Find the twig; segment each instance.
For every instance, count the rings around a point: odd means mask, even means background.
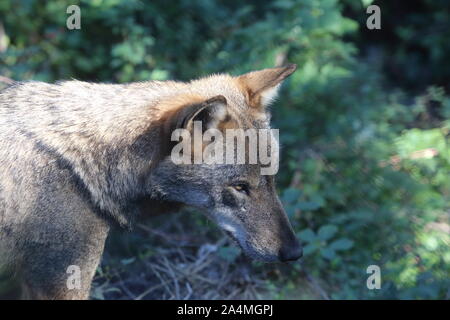
[[[326,292],[325,291],[311,274],[302,266],[302,270],[307,280],[310,284],[320,295],[324,300],[330,300],[330,298]]]
[[[193,291],[189,283],[190,282],[186,282],[186,287],[188,292],[186,296],[182,299],[184,300],[188,300],[191,296],[193,292]]]
[[[161,257],[163,258],[164,265],[166,266],[168,272],[167,272],[171,277],[173,280],[175,291],[175,297],[176,299],[180,299],[180,293],[178,281],[178,276],[177,278],[169,262],[165,256]]]
[[[241,288],[237,288],[228,295],[227,296],[224,300],[231,300],[231,298],[237,299],[234,297],[239,293],[240,289]]]
[[[171,296],[172,297],[174,297],[174,295],[171,290],[169,284],[172,281],[166,281],[156,269],[154,265],[150,263],[147,265],[149,265],[151,269],[163,285],[163,286],[166,290]]]
[[[173,239],[163,232],[162,231],[154,230],[143,224],[138,224],[137,226],[148,233],[155,235],[161,238],[168,243],[172,245],[181,246],[179,241],[177,241]]]
[[[171,281],[166,281],[162,282],[149,288],[135,298],[135,300],[141,300],[147,295],[154,291],[159,289],[160,288],[161,288],[166,284],[170,282]]]

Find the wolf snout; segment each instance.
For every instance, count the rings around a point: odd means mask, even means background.
[[[303,253],[303,249],[299,242],[296,239],[296,241],[288,245],[283,246],[279,252],[279,257],[280,261],[284,262],[291,261],[295,261],[302,257]]]

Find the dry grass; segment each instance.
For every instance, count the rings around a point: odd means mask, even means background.
[[[267,298],[267,282],[261,279],[261,274],[251,273],[252,266],[250,261],[241,255],[232,260],[226,259],[218,252],[229,245],[227,238],[221,236],[212,241],[206,234],[201,234],[191,226],[182,230],[180,224],[175,218],[154,229],[145,224],[139,224],[137,229],[140,238],[153,248],[148,250],[149,254],[129,259],[123,259],[119,263],[107,255],[98,271],[94,280],[91,297],[95,299],[131,299],[135,300],[148,299],[255,299]]]
[[[110,242],[107,246],[102,263],[94,279],[91,294],[92,299],[175,299],[179,300],[196,299],[237,299],[241,300],[252,299],[330,299],[326,286],[320,279],[316,279],[303,267],[292,268],[295,263],[287,264],[278,263],[270,264],[254,263],[243,255],[217,228],[208,224],[204,217],[192,212],[186,212],[153,218],[145,223],[139,223],[133,233],[122,233],[115,244]],[[125,243],[126,250],[117,250]]]

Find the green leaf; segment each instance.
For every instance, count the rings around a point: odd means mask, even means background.
[[[336,233],[338,229],[336,226],[332,225],[325,225],[320,228],[318,232],[318,237],[322,240],[327,240],[333,237]]]
[[[127,259],[122,259],[121,262],[123,265],[128,265],[134,262],[137,259],[134,257],[132,257]]]
[[[304,246],[303,250],[303,254],[306,256],[311,254],[315,251],[316,251],[318,247],[317,246],[315,243],[311,243]]]
[[[345,238],[341,238],[331,243],[329,247],[335,250],[347,250],[353,247],[354,242],[352,240]]]
[[[219,248],[218,253],[219,256],[225,260],[231,263],[234,262],[240,253],[240,251],[237,247],[231,246],[227,246]]]
[[[308,242],[312,242],[316,239],[316,235],[314,233],[311,229],[305,229],[297,234],[300,239],[305,241]]]
[[[282,199],[283,203],[286,203],[291,204],[297,202],[301,195],[301,191],[298,189],[292,188],[288,188],[283,192]]]
[[[320,204],[312,201],[308,201],[304,202],[299,202],[296,206],[297,209],[305,211],[313,211],[318,209],[322,206]]]
[[[331,260],[335,258],[336,256],[335,251],[333,249],[329,248],[322,248],[320,251],[321,255],[325,258],[329,260]]]

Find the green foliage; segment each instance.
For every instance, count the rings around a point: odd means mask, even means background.
[[[298,237],[304,242],[304,253],[306,257],[315,253],[319,253],[322,257],[326,259],[331,260],[336,259],[338,251],[344,251],[350,249],[353,245],[353,241],[347,238],[341,238],[333,240],[332,239],[339,229],[334,225],[325,225],[320,227],[316,235],[311,229],[306,229],[298,233]]]
[[[5,28],[7,49],[0,53],[0,74],[16,79],[54,80],[68,78],[95,81],[120,82],[175,78],[183,80],[215,72],[230,71],[235,74],[274,65],[276,60],[298,63],[299,69],[283,86],[280,99],[273,108],[274,127],[279,128],[283,151],[279,175],[281,199],[299,237],[304,243],[304,263],[289,269],[279,266],[271,266],[285,276],[266,276],[267,288],[274,298],[304,297],[302,290],[305,283],[301,278],[303,266],[318,278],[332,298],[396,298],[405,299],[428,298],[450,298],[450,245],[449,231],[450,193],[450,99],[442,85],[450,80],[448,58],[448,12],[443,1],[425,1],[427,14],[412,13],[405,16],[406,23],[391,28],[402,41],[394,46],[391,39],[377,38],[379,49],[404,71],[386,78],[376,64],[358,54],[374,47],[365,25],[365,7],[371,2],[325,0],[231,1],[139,1],[111,0],[81,1],[82,29],[69,31],[65,27],[67,1],[0,1],[0,16]],[[131,267],[135,261],[129,257],[151,255],[151,248],[142,247],[130,237],[122,267]],[[368,290],[366,268],[373,264],[379,265],[382,273],[382,290]],[[394,4],[382,2],[383,23],[392,23],[396,18]],[[238,252],[233,247],[222,247],[217,254],[226,261],[236,263]],[[420,87],[428,88],[416,97],[406,90],[421,74]],[[198,229],[216,230],[202,221]],[[264,268],[256,263],[254,271],[264,274]],[[382,88],[386,81],[397,87]]]
[[[379,5],[381,9],[381,16],[382,32],[376,32],[363,28],[359,32],[350,36],[362,50],[367,52],[371,55],[372,63],[379,65],[389,76],[393,84],[401,82],[403,86],[416,91],[425,89],[430,83],[450,88],[449,84],[450,72],[448,68],[442,66],[448,66],[447,56],[450,50],[448,22],[450,18],[450,3],[446,0],[433,0],[411,1],[406,5],[400,1],[385,1],[381,0],[367,1],[344,0],[346,7],[346,13],[364,26],[367,15],[361,14],[369,4]]]

